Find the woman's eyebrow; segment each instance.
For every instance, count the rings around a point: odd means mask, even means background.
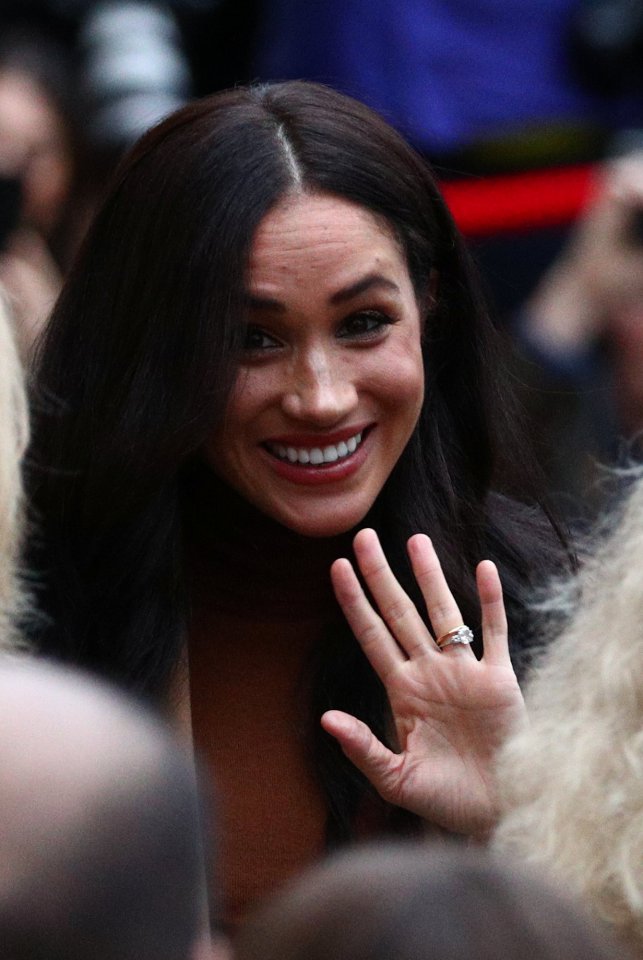
[[[329,299],[329,303],[335,305],[351,299],[363,293],[368,292],[375,288],[390,290],[399,293],[400,290],[397,284],[383,275],[376,273],[370,273],[354,283],[341,289],[332,295]]]
[[[248,308],[255,310],[270,310],[280,312],[285,312],[286,308],[284,304],[279,301],[270,298],[266,298],[247,293],[245,296],[245,301]]]
[[[385,289],[399,294],[400,288],[395,282],[378,273],[370,273],[348,286],[342,288],[331,295],[328,299],[328,303],[332,305],[343,303],[374,289]],[[247,306],[251,309],[260,310],[269,310],[279,312],[286,312],[286,305],[275,299],[263,297],[248,293],[245,298]]]

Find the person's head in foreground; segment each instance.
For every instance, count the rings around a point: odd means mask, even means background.
[[[0,659],[0,956],[12,960],[194,960],[200,941],[204,908],[201,839],[193,770],[189,761],[161,724],[111,690],[79,674],[34,661]]]
[[[526,700],[530,722],[509,739],[500,762],[500,794],[505,811],[494,841],[499,849],[545,869],[575,895],[580,897],[643,955],[643,629],[643,479],[639,474],[617,525],[592,560],[586,564],[578,580],[561,587],[560,593],[551,600],[555,610],[571,616],[567,627],[549,645],[527,681]]]
[[[625,960],[602,931],[573,905],[535,876],[493,860],[483,851],[447,845],[397,845],[354,849],[327,861],[288,887],[250,920],[239,936],[235,960],[440,960],[621,960]]]

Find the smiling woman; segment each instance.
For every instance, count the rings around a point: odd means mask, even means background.
[[[497,571],[483,556],[495,560],[503,578],[514,651],[526,644],[525,592],[551,569],[558,540],[529,486],[508,475],[511,464],[533,479],[502,375],[497,337],[480,298],[469,259],[427,167],[396,132],[363,105],[315,84],[291,83],[229,91],[190,105],[150,131],[124,160],[59,300],[39,353],[31,483],[35,512],[33,562],[43,572],[39,648],[107,674],[182,716],[214,774],[219,798],[225,918],[233,925],[251,904],[335,843],[361,835],[418,828],[424,820],[461,833],[484,833],[466,793],[484,798],[487,782],[480,772],[505,725],[522,711],[509,660]],[[409,815],[398,807],[409,793],[390,770],[410,771],[416,732],[435,730],[433,788]],[[401,627],[395,642],[377,628],[346,559],[354,537],[358,566],[385,618]],[[456,637],[463,618],[474,628],[481,662]],[[411,693],[429,666],[431,686],[426,702]],[[364,761],[364,742],[387,773],[387,783]],[[428,533],[444,563],[452,597],[426,537]],[[381,742],[374,747],[351,715],[366,723]],[[418,704],[441,715],[418,721]],[[411,616],[403,589],[422,606]]]
[[[334,536],[356,527],[372,507],[415,428],[422,404],[424,375],[421,348],[421,315],[403,254],[392,233],[363,208],[331,195],[299,192],[282,200],[261,222],[251,247],[248,273],[249,305],[248,332],[236,385],[229,401],[225,422],[205,448],[213,471],[264,513],[299,534],[320,537]]]

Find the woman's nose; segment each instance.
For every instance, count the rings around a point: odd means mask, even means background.
[[[357,402],[357,393],[353,378],[345,365],[322,350],[318,350],[306,355],[294,364],[288,383],[284,385],[282,400],[282,408],[289,417],[320,426],[333,425],[352,412]]]

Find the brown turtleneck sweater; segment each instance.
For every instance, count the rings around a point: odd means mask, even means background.
[[[204,505],[190,534],[190,562],[193,610],[188,642],[192,730],[197,754],[211,773],[216,797],[215,824],[219,840],[218,865],[213,872],[223,890],[223,916],[227,929],[234,930],[249,908],[323,853],[326,813],[323,798],[311,770],[310,751],[306,741],[308,716],[303,681],[310,652],[322,639],[323,627],[333,603],[328,570],[333,558],[346,553],[346,544],[299,538],[244,505],[236,504],[234,515],[214,524],[212,506]]]

